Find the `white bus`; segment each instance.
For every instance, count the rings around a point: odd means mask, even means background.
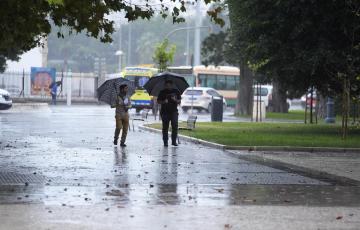
[[[177,67],[168,67],[169,71],[177,73],[183,75],[187,80],[190,86],[205,87],[210,87],[215,89],[221,93],[226,99],[229,106],[235,106],[236,102],[237,94],[239,88],[240,80],[240,69],[236,67],[228,66],[194,66],[194,69],[190,66],[181,66]]]

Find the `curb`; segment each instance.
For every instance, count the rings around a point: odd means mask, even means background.
[[[282,146],[225,146],[226,151],[227,150],[231,150],[260,151],[276,151],[280,152],[284,151],[289,152],[289,151],[296,152],[328,152],[345,153],[347,152],[360,153],[360,148],[340,148],[320,147],[302,147]]]

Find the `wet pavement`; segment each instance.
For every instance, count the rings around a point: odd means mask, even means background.
[[[234,219],[227,218],[231,209],[239,209],[257,207],[260,213],[266,209],[271,216],[270,210],[277,207],[289,207],[301,210],[306,207],[321,213],[321,209],[331,211],[337,216],[338,210],[352,214],[351,218],[358,219],[360,203],[360,187],[356,186],[337,185],[336,182],[307,177],[292,172],[239,159],[229,153],[190,143],[183,143],[177,148],[172,147],[164,148],[159,135],[139,130],[128,132],[127,148],[113,147],[112,142],[114,123],[114,111],[105,106],[60,106],[38,111],[20,112],[0,112],[0,214],[15,218],[6,211],[9,206],[14,208],[14,215],[26,216],[25,210],[40,206],[45,213],[50,209],[57,210],[65,216],[77,209],[83,210],[82,218],[87,219],[86,207],[102,210],[100,216],[112,209],[138,210],[135,215],[146,219],[139,209],[154,209],[160,212],[165,206],[174,213],[186,210],[194,213],[196,221],[206,223],[203,218],[210,218],[200,211],[209,206],[211,210],[220,209],[224,212],[213,211],[218,216],[220,225],[209,225],[207,229],[238,229],[235,215],[231,215]],[[350,222],[341,227],[359,227],[360,222]],[[183,224],[188,221],[189,216],[183,217]],[[86,225],[75,225],[79,230]],[[232,222],[232,226],[227,226],[226,222]],[[140,224],[137,228],[147,229]],[[142,123],[135,120],[135,126]],[[95,229],[101,228],[108,229],[107,225]],[[162,220],[168,214],[163,213]],[[164,223],[160,221],[158,227]]]

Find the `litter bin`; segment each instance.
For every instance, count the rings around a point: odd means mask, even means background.
[[[211,121],[214,122],[216,121],[221,122],[223,121],[223,97],[221,96],[217,97],[212,97],[211,108]]]

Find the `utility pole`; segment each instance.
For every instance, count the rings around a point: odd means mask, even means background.
[[[46,36],[43,40],[43,47],[41,47],[42,64],[42,67],[47,67],[48,57],[48,40]]]
[[[195,28],[196,26],[194,37],[194,66],[200,65],[201,64],[201,60],[200,53],[201,46],[200,42],[201,42],[200,32],[200,28],[202,25],[201,5],[201,3],[199,0],[196,5],[196,9]]]

